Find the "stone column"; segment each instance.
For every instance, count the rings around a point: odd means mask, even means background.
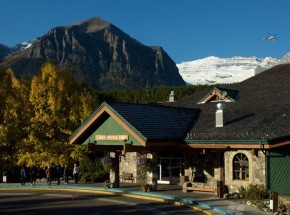
[[[111,152],[110,155],[111,159],[112,157],[113,162],[113,166],[110,170],[110,182],[112,183],[112,187],[115,188],[119,188],[120,186],[120,179],[119,162],[119,153],[117,152]]]
[[[148,179],[147,181],[149,185],[150,183],[150,189],[151,191],[155,191],[159,190],[157,188],[158,172],[158,167],[157,156],[156,152],[152,152],[151,154],[148,154],[148,158],[151,158],[153,160],[154,166],[152,168],[151,172],[147,172],[147,179]]]

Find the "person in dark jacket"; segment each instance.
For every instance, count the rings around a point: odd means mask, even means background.
[[[20,172],[21,185],[25,185],[26,177],[26,172],[25,167],[26,166],[22,165]]]
[[[65,180],[64,184],[68,184],[69,182],[69,169],[67,165],[65,165],[64,170],[64,180]]]
[[[29,171],[31,179],[31,185],[34,186],[36,181],[37,169],[35,165],[33,165],[30,169]]]
[[[62,167],[61,169],[60,165],[57,165],[55,169],[55,176],[57,180],[57,185],[60,185],[60,179],[62,175]]]

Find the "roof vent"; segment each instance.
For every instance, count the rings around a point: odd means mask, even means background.
[[[174,91],[171,91],[169,98],[169,102],[174,102],[175,100],[175,95]]]
[[[225,104],[220,102],[217,104],[216,117],[216,127],[223,127],[224,123],[223,108],[224,110]]]

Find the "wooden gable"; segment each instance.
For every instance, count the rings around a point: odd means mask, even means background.
[[[117,145],[121,145],[129,141],[133,142],[133,145],[145,145],[146,138],[141,134],[134,128],[121,116],[112,108],[105,102],[75,131],[69,138],[70,144],[79,144],[98,143],[102,145]],[[113,144],[112,143],[113,139],[115,139]]]
[[[198,104],[202,104],[210,102],[234,102],[235,100],[229,96],[227,92],[226,91],[222,91],[219,89],[215,87],[208,93],[208,94],[198,101]]]
[[[141,146],[143,144],[144,146],[143,140],[140,144],[140,138],[136,137],[136,136],[132,130],[129,130],[122,126],[119,120],[112,116],[108,116],[98,128],[86,139],[84,143],[92,143],[92,142],[99,145],[122,145],[126,143],[130,143],[133,145]]]

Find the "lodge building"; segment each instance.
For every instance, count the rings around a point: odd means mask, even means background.
[[[174,184],[178,183],[182,185],[185,181],[189,181],[196,186],[215,189],[219,183],[226,185],[230,192],[236,192],[241,186],[246,187],[250,184],[263,184],[268,191],[275,191],[282,195],[290,195],[290,90],[290,65],[279,65],[238,84],[226,85],[212,88],[209,92],[201,91],[189,96],[176,100],[173,91],[170,95],[169,101],[158,104],[141,104],[104,102],[99,107],[70,137],[70,144],[86,144],[91,151],[106,151],[114,161],[114,168],[110,173],[110,181],[118,188],[123,173],[132,173],[132,182],[138,183],[139,165],[138,161],[140,157],[152,158],[154,164],[152,171],[148,172],[147,183],[156,189],[160,183]]]

